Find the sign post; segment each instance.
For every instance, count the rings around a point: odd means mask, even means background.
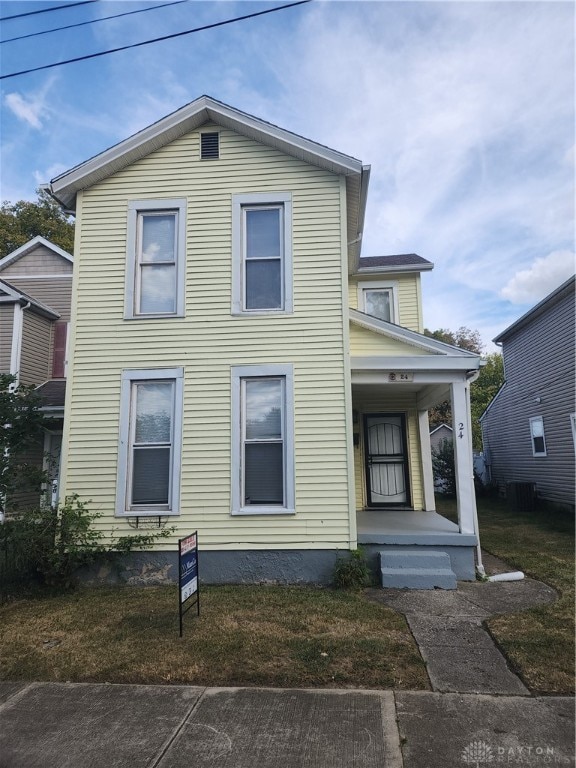
[[[200,602],[198,572],[198,537],[197,532],[180,539],[178,543],[179,549],[178,566],[179,564],[179,624],[180,638],[183,634],[183,617],[195,604],[197,608],[197,615],[200,616]],[[194,600],[184,609],[184,604],[196,595]]]

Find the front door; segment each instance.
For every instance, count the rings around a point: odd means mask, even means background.
[[[367,496],[368,506],[381,507],[392,505],[410,505],[408,477],[408,460],[406,446],[406,427],[404,414],[371,414],[364,417]]]

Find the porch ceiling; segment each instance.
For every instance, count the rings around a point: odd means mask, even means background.
[[[352,383],[352,399],[364,399],[393,398],[404,395],[409,394],[415,397],[417,407],[422,410],[426,410],[435,405],[450,399],[450,387],[449,383],[437,384],[430,384],[411,382],[400,383],[396,384],[388,382],[378,383]]]

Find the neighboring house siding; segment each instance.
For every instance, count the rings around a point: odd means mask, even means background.
[[[437,450],[440,446],[443,441],[447,440],[452,441],[453,437],[453,431],[449,427],[445,425],[441,425],[438,429],[434,430],[430,435],[431,449]]]
[[[49,366],[52,322],[46,318],[34,314],[28,310],[24,310],[20,372],[20,380],[22,384],[33,385],[42,383],[48,379],[50,375]]]
[[[420,275],[416,274],[389,274],[391,275],[367,277],[367,280],[377,280],[384,283],[389,282],[398,284],[398,307],[400,316],[397,324],[418,332],[422,332],[422,316],[420,296]],[[351,308],[363,311],[363,308],[358,306],[358,286],[364,282],[353,277],[349,282],[349,304]]]
[[[574,329],[574,291],[504,341],[503,349],[506,383],[483,419],[484,448],[488,450],[492,480],[498,484],[513,481],[535,481],[539,496],[554,502],[574,504],[575,450],[569,415],[576,411],[574,387],[575,374],[574,355],[575,344]],[[547,456],[533,457],[529,419],[536,416],[543,417]]]
[[[72,290],[72,281],[71,276],[58,278],[54,277],[39,279],[21,278],[8,278],[7,274],[7,269],[0,273],[0,277],[6,276],[6,280],[17,289],[31,296],[39,302],[51,308],[61,316],[59,321],[69,321],[70,317],[71,294]]]
[[[9,373],[11,360],[12,335],[14,311],[14,304],[0,304],[0,373]]]
[[[29,275],[48,274],[53,275],[64,274],[72,274],[73,264],[44,246],[39,244],[31,251],[16,259],[2,270],[2,276],[10,282],[13,275]]]
[[[375,332],[361,327],[354,323],[350,323],[350,350],[352,356],[396,355],[406,356],[407,354],[411,355],[431,355],[427,351],[417,347],[409,347],[403,342],[395,340]]]
[[[97,522],[102,529],[131,530],[125,521],[114,520],[121,369],[184,366],[184,430],[179,531],[201,529],[203,547],[222,549],[255,548],[332,548],[350,545],[345,417],[345,375],[342,306],[342,254],[344,231],[341,227],[344,179],[309,165],[220,127],[221,158],[207,163],[199,160],[199,132],[192,132],[83,193],[79,209],[80,247],[75,260],[75,329],[72,396],[68,416],[66,492],[77,492],[106,516]],[[290,362],[294,367],[296,515],[234,517],[230,515],[231,459],[231,366]],[[292,192],[293,213],[294,314],[231,317],[232,267],[232,193]],[[124,320],[127,212],[130,199],[187,198],[186,299],[185,318]]]

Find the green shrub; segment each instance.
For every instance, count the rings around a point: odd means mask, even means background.
[[[438,448],[432,448],[432,462],[435,482],[440,486],[439,491],[444,494],[451,497],[456,497],[456,491],[455,466],[453,443],[451,439],[445,439],[440,442]]]
[[[333,583],[336,588],[343,589],[359,589],[368,585],[370,581],[370,571],[364,553],[360,550],[356,549],[351,551],[348,557],[339,557],[335,564],[333,578]]]
[[[64,504],[58,507],[47,506],[22,512],[10,522],[5,534],[16,551],[26,551],[29,561],[44,584],[55,587],[68,588],[73,586],[75,572],[80,568],[94,563],[110,553],[125,553],[135,549],[144,549],[152,546],[155,540],[172,534],[172,528],[157,532],[113,538],[105,544],[102,539],[102,533],[93,527],[94,522],[103,515],[89,510],[85,502],[80,501],[77,495],[66,497]]]

